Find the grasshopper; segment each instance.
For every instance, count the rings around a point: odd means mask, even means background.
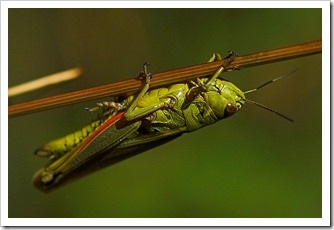
[[[50,142],[36,150],[35,154],[48,158],[50,163],[35,174],[33,181],[35,186],[43,191],[48,192],[75,179],[82,177],[93,172],[174,139],[186,132],[191,132],[231,116],[238,112],[243,106],[245,102],[255,104],[279,115],[291,121],[291,119],[263,105],[245,98],[245,93],[250,93],[278,79],[272,80],[255,89],[244,92],[230,82],[219,78],[221,74],[235,57],[235,53],[231,52],[225,59],[225,63],[211,76],[184,83],[174,84],[166,88],[159,88],[150,90],[150,81],[152,74],[148,72],[148,63],[144,64],[143,69],[140,75],[145,81],[139,94],[116,102],[104,102],[89,110],[93,111],[102,107],[103,111],[101,117],[80,130],[66,136]],[[209,62],[222,59],[219,54],[213,54]]]

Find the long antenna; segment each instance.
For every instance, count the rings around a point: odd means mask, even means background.
[[[294,120],[283,114],[279,112],[264,105],[259,103],[245,98],[246,99],[243,99],[245,102],[256,105],[266,110],[276,114],[277,115],[278,115],[283,118],[291,122],[294,122]]]
[[[257,102],[250,100],[245,98],[244,101],[248,103],[256,105],[266,110],[276,114],[285,119],[291,122],[294,122],[294,120],[283,114],[275,110]],[[258,87],[254,89],[249,90],[244,92],[244,94],[251,93],[256,91],[274,82],[290,75],[298,71],[298,68],[297,68],[285,74],[275,78],[267,82],[266,82]]]
[[[258,87],[257,88],[246,91],[243,93],[246,94],[251,93],[256,91],[274,82],[290,75],[298,71],[300,69],[296,68],[291,71],[285,74],[271,80],[267,82],[266,82]]]

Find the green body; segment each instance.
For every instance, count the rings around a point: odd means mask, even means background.
[[[43,146],[36,151],[37,155],[48,157],[52,161],[49,165],[38,172],[34,179],[34,184],[45,192],[67,182],[95,171],[126,158],[171,140],[186,132],[190,132],[230,116],[237,112],[243,106],[245,98],[243,92],[230,82],[218,78],[224,67],[220,67],[212,77],[197,79],[197,83],[192,81],[185,83],[172,85],[168,87],[149,90],[149,83],[151,76],[145,71],[146,83],[141,91],[136,97],[132,96],[120,102],[126,110],[117,109],[113,107],[108,109],[103,118],[85,127],[81,130],[51,142]]]

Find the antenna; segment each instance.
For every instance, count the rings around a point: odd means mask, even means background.
[[[283,118],[291,122],[294,122],[294,120],[283,114],[279,112],[264,105],[259,103],[245,98],[246,99],[243,99],[245,102],[256,105],[266,110],[276,114],[277,115],[278,115]]]
[[[262,104],[259,103],[245,98],[246,99],[243,99],[245,102],[256,105],[266,110],[276,114],[285,119],[291,122],[294,122],[294,120],[283,114]],[[276,81],[281,79],[294,73],[299,69],[297,68],[285,74],[271,80],[267,82],[266,82],[258,87],[254,89],[249,90],[244,92],[244,94],[246,94],[254,92]]]
[[[243,93],[246,94],[251,93],[256,91],[274,82],[290,75],[298,71],[300,69],[296,68],[291,71],[285,74],[271,80],[267,82],[266,82],[258,87],[257,88],[246,91]]]

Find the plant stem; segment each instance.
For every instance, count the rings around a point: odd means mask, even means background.
[[[8,110],[9,118],[59,107],[85,101],[106,97],[109,97],[123,95],[127,93],[133,93],[139,90],[141,86],[141,81],[136,78],[114,83],[91,88],[72,92],[22,103],[9,106]],[[322,49],[322,44],[321,40],[270,50],[237,57],[234,61],[227,66],[227,70],[232,70],[238,68],[244,68],[256,66],[280,61],[321,53]],[[220,66],[224,64],[224,60],[191,66],[155,74],[151,81],[151,87],[153,88],[176,83],[179,82],[184,82],[195,78],[207,76],[213,74]]]

